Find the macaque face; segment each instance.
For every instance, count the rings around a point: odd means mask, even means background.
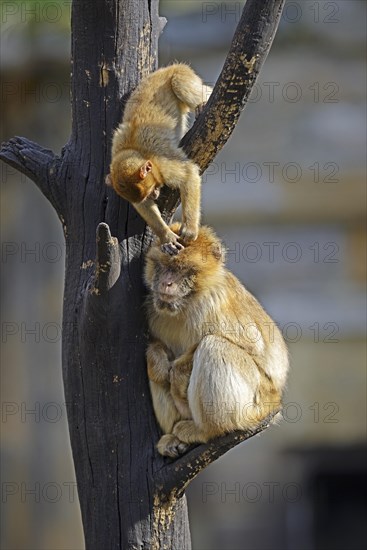
[[[201,227],[198,238],[190,243],[176,256],[169,256],[162,251],[158,243],[154,244],[147,253],[145,269],[145,278],[155,309],[161,313],[175,315],[185,310],[201,293],[205,292],[221,279],[223,259],[221,243],[207,227]],[[175,224],[170,228],[177,234],[179,230],[180,224]]]
[[[150,287],[154,303],[155,309],[161,311],[174,315],[183,310],[189,297],[195,292],[196,272],[193,266],[188,266],[183,270],[173,264],[169,266],[163,265],[156,262],[154,268],[154,275]]]
[[[131,153],[126,159],[123,154],[118,155],[111,165],[111,172],[106,178],[106,184],[112,186],[118,195],[132,203],[140,203],[149,198],[153,200],[157,200],[160,194],[159,185],[155,179],[153,173],[153,166],[150,160],[146,161],[140,156],[135,156]]]

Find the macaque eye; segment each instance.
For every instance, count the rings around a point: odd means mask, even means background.
[[[184,277],[187,278],[191,279],[195,277],[197,275],[197,271],[199,271],[194,267],[190,267],[188,271],[184,274]]]
[[[180,278],[183,284],[187,286],[191,287],[195,284],[196,276],[197,274],[195,269],[190,269],[190,270],[184,273],[182,273],[181,278]]]

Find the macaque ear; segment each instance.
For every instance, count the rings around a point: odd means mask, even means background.
[[[220,260],[224,261],[224,257],[225,253],[222,245],[218,243],[212,245],[211,250],[213,256],[216,260]]]
[[[149,160],[145,162],[140,169],[140,178],[143,179],[147,176],[148,173],[152,171],[152,164],[150,160]]]
[[[112,182],[111,175],[109,174],[107,174],[105,178],[105,184],[108,186],[112,187]]]

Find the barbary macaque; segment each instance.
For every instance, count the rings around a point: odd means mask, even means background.
[[[151,339],[147,352],[147,364],[154,411],[164,434],[158,444],[158,450],[162,455],[174,457],[185,452],[191,443],[204,443],[213,438],[237,430],[251,430],[271,413],[280,410],[288,369],[288,353],[280,331],[255,298],[224,265],[222,244],[211,229],[203,226],[199,231],[198,238],[190,243],[177,256],[169,256],[161,251],[158,243],[153,244],[146,256],[145,279],[149,292],[147,300],[147,313]],[[173,225],[171,230],[176,232],[179,226]]]
[[[122,122],[114,133],[112,145],[112,158],[110,166],[110,173],[106,178],[106,183],[112,186],[118,195],[131,202],[139,213],[160,239],[163,250],[169,254],[177,254],[186,243],[197,238],[200,219],[200,192],[201,180],[198,166],[188,158],[178,144],[187,130],[187,116],[190,111],[200,111],[211,93],[211,88],[203,84],[202,79],[186,64],[174,64],[160,69],[143,79],[127,101]],[[165,223],[155,202],[159,198],[160,189],[165,184],[170,187],[179,189],[182,206],[182,225],[175,234]]]

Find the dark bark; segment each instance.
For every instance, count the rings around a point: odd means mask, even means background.
[[[158,0],[74,0],[72,11],[72,99],[73,127],[71,139],[63,150],[61,157],[23,138],[13,138],[1,148],[0,158],[33,179],[54,207],[63,224],[66,242],[66,266],[64,299],[62,364],[70,434],[87,549],[113,548],[121,549],[166,548],[184,550],[190,548],[190,536],[184,491],[189,482],[205,467],[232,447],[267,427],[269,418],[253,434],[234,433],[195,448],[173,463],[159,456],[154,447],[160,435],[152,409],[146,372],[145,353],[147,330],[142,306],[144,294],[141,274],[145,252],[151,241],[151,234],[134,209],[103,184],[109,166],[111,135],[121,116],[125,99],[141,78],[156,68],[158,36],[165,22],[158,15]],[[278,23],[283,0],[248,0],[225,65],[209,104],[183,142],[186,151],[204,170],[230,136],[269,49]],[[172,215],[177,204],[177,195],[167,193],[163,203],[167,219]]]

